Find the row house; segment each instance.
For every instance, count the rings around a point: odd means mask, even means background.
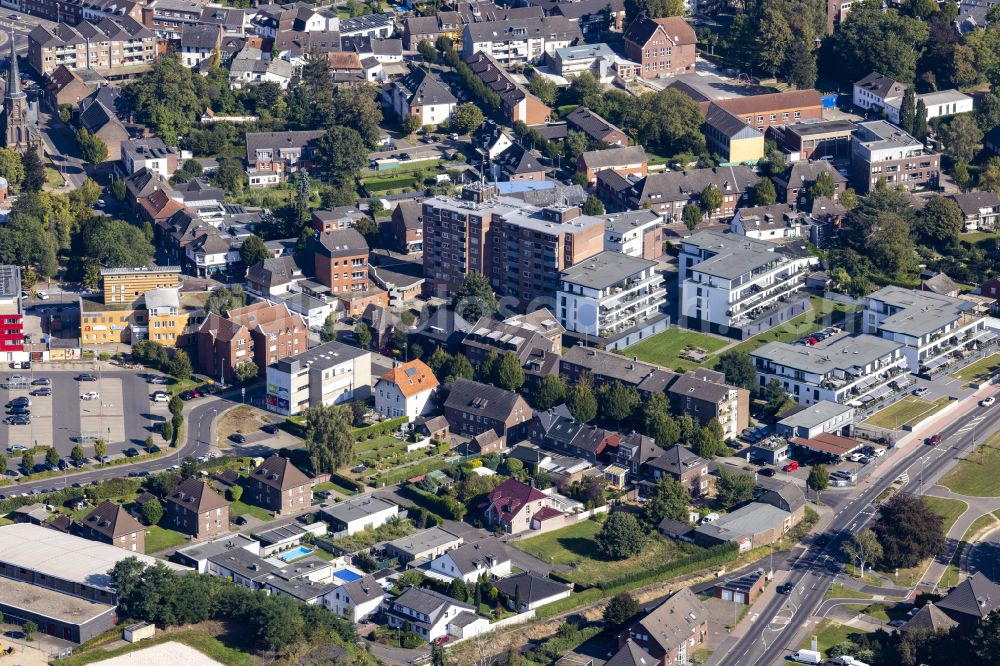
[[[76,25],[82,21],[99,22],[106,18],[116,18],[129,17],[138,22],[144,22],[144,3],[132,0],[21,0],[21,2],[6,5],[28,14],[59,23],[70,25]]]
[[[471,362],[475,368],[493,352],[501,357],[508,352],[515,354],[522,366],[540,354],[559,354],[562,349],[562,334],[564,330],[549,310],[542,308],[526,315],[516,315],[502,321],[489,317],[484,317],[477,321],[465,335],[461,343],[461,351]]]
[[[616,432],[579,422],[566,413],[565,408],[559,408],[549,411],[536,413],[528,426],[528,436],[531,442],[559,454],[580,458],[594,464],[605,461],[616,450],[622,440],[622,436]]]
[[[444,415],[448,422],[451,433],[467,437],[474,437],[490,430],[494,430],[503,442],[517,441],[524,434],[534,413],[523,397],[516,393],[498,387],[464,379],[457,379],[452,385],[449,395],[444,404]]]
[[[552,110],[543,102],[513,78],[511,74],[489,53],[477,52],[465,58],[465,62],[487,87],[500,97],[500,109],[505,119],[511,124],[520,121],[528,125],[538,125],[546,123],[552,114]]]
[[[155,33],[156,37],[162,40],[176,41],[180,39],[185,27],[200,24],[205,7],[203,3],[192,0],[156,0],[147,8],[145,22]]]
[[[591,378],[596,388],[612,382],[618,382],[635,389],[645,396],[655,393],[662,393],[676,380],[677,374],[670,370],[601,349],[576,345],[565,351],[560,362],[559,374],[568,384],[576,383],[584,374]]]
[[[456,43],[460,43],[462,34],[463,24],[460,14],[456,11],[440,11],[432,16],[414,16],[406,18],[404,22],[402,35],[403,43],[406,49],[415,51],[421,42],[425,41],[431,44],[435,44],[438,38],[445,37]]]
[[[198,356],[199,370],[212,378],[217,378],[224,383],[232,382],[235,376],[235,368],[241,361],[251,361],[255,363],[261,376],[265,375],[267,366],[281,359],[306,351],[308,344],[308,329],[301,316],[290,311],[286,305],[272,303],[268,301],[259,301],[242,308],[231,310],[224,316],[213,313],[207,317],[198,332]]]
[[[119,18],[106,18],[97,24],[85,21],[74,26],[59,24],[50,29],[38,25],[28,34],[28,62],[39,74],[48,75],[61,65],[73,70],[92,69],[107,77],[125,76],[148,67],[156,56],[156,38],[153,32],[131,17],[126,16]]]
[[[718,189],[722,196],[722,205],[706,216],[711,220],[727,220],[733,217],[737,208],[745,204],[749,198],[749,191],[761,180],[752,167],[743,166],[729,166],[698,169],[682,172],[674,171],[650,174],[643,178],[634,181],[609,170],[599,171],[597,186],[599,195],[608,203],[621,210],[636,210],[646,207],[672,222],[681,220],[684,207],[689,204],[699,205],[702,192],[711,185]]]
[[[676,413],[683,413],[692,416],[703,426],[714,420],[721,425],[726,439],[734,439],[749,426],[749,390],[727,384],[723,373],[703,368],[699,368],[682,375],[668,388],[667,393]]]
[[[562,16],[578,26],[582,34],[586,36],[601,34],[610,31],[621,32],[626,14],[624,0],[579,0],[574,2],[556,2],[547,9],[550,15]]]

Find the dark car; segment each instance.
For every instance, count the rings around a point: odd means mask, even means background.
[[[942,440],[942,434],[936,434],[924,440],[927,444],[933,446],[937,446]]]
[[[84,382],[84,381],[89,382],[97,381],[97,377],[92,374],[88,373],[82,373],[76,377],[77,381]]]
[[[123,451],[123,454],[127,457],[134,457],[139,455],[139,451],[135,448],[128,448]]]
[[[409,153],[404,152],[399,154],[398,159],[403,160],[408,160],[412,159]]]
[[[14,415],[12,416],[8,416],[4,421],[9,425],[30,425],[31,421],[29,416],[25,415]]]
[[[52,396],[52,389],[47,387],[36,389],[30,392],[31,396],[43,397],[47,397]]]
[[[274,424],[267,424],[261,427],[261,429],[264,432],[268,434],[276,434],[279,429],[278,425]]]
[[[191,393],[194,398],[198,398],[203,397],[203,395],[200,391],[196,389],[191,389]]]
[[[30,408],[25,405],[16,405],[9,408],[7,413],[10,415],[30,415]]]
[[[184,401],[190,400],[195,396],[191,390],[187,390],[180,393],[179,396]]]
[[[771,477],[775,476],[776,472],[773,468],[764,468],[759,471],[760,474],[767,477]]]
[[[21,396],[13,399],[8,402],[8,407],[23,406],[30,406],[30,401],[27,397]]]
[[[243,443],[247,440],[244,435],[237,433],[232,434],[228,437],[232,441],[236,443]]]
[[[48,378],[39,378],[32,381],[30,385],[37,386],[50,386],[52,381]]]
[[[777,586],[776,590],[778,594],[788,594],[794,589],[794,585],[789,582]]]
[[[233,521],[236,525],[241,526],[246,525],[247,521],[245,517],[243,516],[237,516]]]

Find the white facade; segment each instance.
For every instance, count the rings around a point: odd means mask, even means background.
[[[916,95],[914,101],[923,101],[927,109],[927,119],[969,112],[973,112],[973,98],[954,89]],[[885,102],[885,109],[888,120],[895,124],[899,124],[902,98],[896,98]]]
[[[266,402],[268,410],[285,415],[298,415],[310,407],[331,405],[367,398],[370,393],[371,381],[371,353],[365,352],[360,354],[354,348],[338,343],[328,343],[298,355],[284,359],[268,366],[266,370],[267,389]]]
[[[769,217],[763,218],[747,216],[747,212],[752,209],[741,208],[737,210],[735,215],[730,224],[730,231],[735,234],[758,240],[774,242],[783,242],[803,238],[808,239],[810,226],[804,223],[803,219],[796,215],[792,220],[784,217]]]
[[[484,574],[497,577],[505,577],[511,575],[511,561],[508,556],[495,560],[490,554],[484,554],[480,560],[475,562],[475,568],[464,572],[451,555],[456,551],[451,551],[440,556],[431,562],[431,570],[451,578],[459,578],[468,583],[473,583]],[[458,550],[475,548],[474,544],[463,546]]]
[[[409,92],[397,83],[392,85],[391,94],[392,107],[400,119],[413,115],[420,119],[421,126],[438,125],[449,120],[457,105],[455,102],[438,104],[421,104],[415,99],[411,105]]]
[[[325,607],[337,615],[356,623],[360,623],[374,614],[379,608],[384,598],[384,594],[380,594],[371,599],[357,600],[353,599],[347,586],[342,585],[325,596],[323,602]]]
[[[385,524],[390,520],[398,516],[398,506],[390,502],[367,495],[368,496],[355,497],[336,504],[325,505],[320,509],[320,513],[335,521],[338,527],[342,525],[348,536],[369,529],[373,529]]]
[[[200,63],[214,54],[214,49],[210,49],[198,47],[184,46],[181,52],[181,56],[182,64],[187,68],[191,69],[197,67]]]
[[[566,330],[597,336],[609,336],[641,324],[660,312],[666,296],[663,278],[656,270],[657,262],[612,252],[603,252],[563,272],[557,298],[557,311],[560,322]]]
[[[647,210],[611,214],[605,217],[604,250],[636,257],[644,257],[644,235],[662,223],[662,218],[657,214]]]
[[[407,397],[398,385],[381,378],[375,385],[374,389],[376,405],[376,412],[388,418],[396,418],[405,416],[412,420],[420,416],[429,414],[433,408],[431,400],[437,387],[424,390]]]

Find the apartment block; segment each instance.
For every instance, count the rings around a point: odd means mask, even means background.
[[[642,209],[605,215],[605,233],[604,250],[647,259],[655,259],[663,254],[665,240],[660,216],[649,210]]]
[[[757,335],[811,309],[808,299],[797,294],[805,287],[805,279],[819,259],[809,255],[802,244],[777,244],[714,231],[703,231],[682,240],[679,258],[678,284],[681,322],[688,327],[706,329],[741,339]]]
[[[209,539],[225,535],[229,532],[229,502],[213,490],[206,481],[190,477],[178,485],[165,499],[163,524],[182,533],[190,535],[195,540]]]
[[[285,181],[289,174],[300,168],[308,168],[311,161],[311,155],[315,143],[325,132],[321,130],[301,131],[247,133],[245,138],[246,142],[249,183],[251,187],[265,187]]]
[[[305,351],[308,347],[308,329],[301,315],[295,314],[284,304],[276,304],[265,300],[240,308],[231,310],[224,316],[211,313],[198,330],[198,362],[200,371],[224,383],[233,381],[236,366],[243,361],[252,361],[257,365],[259,376],[266,376],[266,369],[270,364]]]
[[[726,438],[734,438],[749,426],[749,391],[726,383],[724,374],[703,368],[699,368],[680,376],[666,391],[676,412],[688,414],[704,425],[713,420],[719,421]]]
[[[364,291],[369,287],[368,270],[369,248],[363,236],[354,227],[324,232],[317,232],[311,237],[309,245],[314,261],[314,271],[317,281],[330,288],[333,294],[347,294]]]
[[[665,304],[666,292],[662,275],[656,269],[658,262],[613,252],[601,252],[563,271],[560,276],[560,289],[557,295],[557,314],[561,323],[567,330],[589,337],[604,339],[606,348],[612,349],[626,346],[667,328],[667,317],[662,311]]]
[[[508,18],[500,20],[467,23],[463,29],[462,44],[463,57],[468,58],[479,52],[487,54],[494,58],[504,67],[536,63],[546,54],[554,54],[557,49],[563,48],[583,38],[579,26],[562,16],[548,16],[541,18]]]
[[[371,356],[370,352],[335,341],[331,341],[308,350],[277,361],[266,368],[266,405],[268,410],[285,415],[299,415],[307,408],[366,399],[371,395]]]
[[[535,207],[519,199],[498,196],[494,187],[473,185],[465,187],[460,197],[437,196],[423,201],[424,272],[430,291],[435,294],[455,294],[469,272],[480,272],[488,278],[498,294],[514,299],[518,308],[527,309],[529,304],[542,305],[554,299],[561,271],[603,250],[604,218],[583,215],[576,206]]]
[[[867,296],[863,322],[865,333],[903,344],[903,352],[911,373],[931,376],[938,375],[965,357],[975,353],[984,347],[996,345],[997,334],[986,326],[986,318],[977,311],[975,302],[932,292],[912,290],[894,286],[887,286]]]
[[[104,304],[121,303],[132,303],[148,291],[153,289],[175,287],[179,286],[181,271],[180,267],[168,267],[130,268],[120,268],[100,269],[103,300]]]
[[[874,188],[880,180],[884,179],[886,186],[891,189],[901,188],[910,191],[925,188],[935,188],[938,184],[940,165],[940,155],[926,149],[924,145],[904,131],[884,120],[860,123],[852,136],[852,173],[854,186],[859,194],[866,194]]]
[[[39,74],[48,75],[61,65],[73,70],[91,69],[106,77],[121,77],[144,71],[156,57],[156,38],[153,32],[131,17],[125,16],[117,18],[106,18],[97,23],[84,21],[74,26],[61,23],[50,29],[37,25],[28,35],[28,62]]]
[[[731,166],[698,169],[682,172],[674,171],[651,174],[635,182],[609,170],[598,173],[597,192],[602,199],[619,210],[635,210],[646,208],[659,214],[669,221],[681,221],[685,205],[699,203],[701,191],[713,184],[723,196],[722,205],[707,218],[714,221],[731,219],[738,207],[747,203],[750,189],[759,182],[760,178],[750,166]]]
[[[311,504],[312,494],[311,490],[312,479],[292,464],[288,458],[273,454],[247,476],[247,481],[249,500],[256,505],[280,515],[308,508]]]
[[[908,364],[902,343],[867,334],[852,335],[840,334],[814,345],[771,342],[750,353],[756,370],[758,385],[762,387],[775,379],[800,405],[811,405],[824,400],[857,407],[871,406],[905,388],[911,381],[907,378]]]

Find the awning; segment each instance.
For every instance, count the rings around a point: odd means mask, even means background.
[[[923,367],[925,371],[927,371],[935,369],[943,365],[947,362],[947,356],[940,356],[927,363]]]
[[[872,391],[869,395],[874,399],[878,399],[888,395],[892,393],[892,389],[888,386],[882,386]]]

